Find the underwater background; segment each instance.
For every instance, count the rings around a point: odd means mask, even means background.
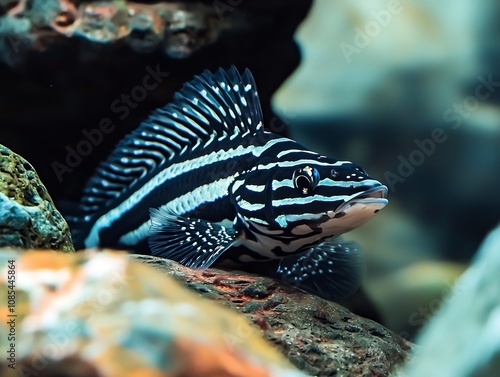
[[[346,157],[361,164],[372,175],[389,187],[389,205],[372,221],[345,236],[357,240],[364,247],[368,260],[365,288],[380,309],[388,327],[405,334],[413,334],[436,309],[450,292],[453,282],[470,260],[485,236],[500,221],[500,61],[499,26],[500,3],[492,1],[336,1],[320,0],[315,2],[306,20],[296,34],[304,54],[301,65],[274,96],[275,110],[288,121],[291,136],[328,155]]]
[[[363,288],[380,315],[383,325],[406,337],[412,337],[438,307],[474,254],[483,238],[500,221],[500,48],[499,3],[493,0],[393,1],[328,0],[304,1],[235,1],[229,2],[189,1],[176,9],[146,1],[131,4],[124,1],[109,2],[29,1],[0,0],[0,143],[14,150],[33,164],[59,208],[69,207],[77,200],[88,177],[122,137],[135,128],[154,109],[167,103],[181,85],[203,70],[230,66],[249,67],[256,77],[268,129],[286,135],[327,156],[354,161],[389,187],[389,205],[372,221],[344,237],[360,242],[366,254],[366,277]],[[130,17],[129,30],[124,31],[122,17]],[[144,90],[145,75],[155,77]],[[168,17],[167,28],[158,25]]]

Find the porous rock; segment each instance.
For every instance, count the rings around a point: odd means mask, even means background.
[[[7,246],[23,248],[32,248],[74,251],[68,225],[56,208],[45,187],[41,182],[32,165],[23,158],[0,144],[0,246]]]
[[[42,51],[49,49],[67,39],[84,39],[93,44],[124,45],[138,53],[160,52],[168,57],[181,59],[189,57],[199,50],[213,44],[220,38],[226,38],[229,33],[245,33],[252,29],[264,29],[275,28],[268,22],[280,12],[282,16],[280,34],[285,35],[290,33],[303,16],[310,4],[311,0],[301,0],[292,5],[283,0],[270,2],[260,1],[246,2],[242,0],[231,1],[189,0],[147,2],[122,0],[94,1],[59,0],[0,0],[0,38],[7,46],[3,46],[4,52],[18,53],[21,48]],[[12,64],[16,63],[12,56],[5,54],[0,59]],[[287,15],[280,11],[285,5],[289,5]],[[260,13],[261,17],[255,17]]]
[[[355,315],[340,305],[325,300],[269,278],[210,269],[203,272],[191,270],[172,261],[149,256],[132,255],[131,257],[141,261],[179,280],[198,293],[217,301],[228,307],[243,313],[262,331],[266,339],[270,341],[297,367],[310,375],[321,376],[388,376],[394,368],[405,360],[411,347],[410,343],[386,329],[378,323]]]
[[[125,253],[90,251],[74,254],[33,251],[18,253],[11,250],[0,250],[0,297],[6,297],[9,286],[8,277],[15,275],[16,303],[9,307],[5,298],[0,305],[0,328],[2,335],[10,331],[8,319],[15,318],[15,361],[6,360],[7,336],[1,336],[0,343],[3,356],[0,361],[0,375],[7,377],[22,375],[99,377],[186,377],[300,377],[305,375],[298,371],[274,348],[263,339],[260,334],[243,316],[191,292],[173,279],[141,263],[131,260]],[[16,369],[8,368],[12,362]],[[13,313],[18,317],[6,317]]]

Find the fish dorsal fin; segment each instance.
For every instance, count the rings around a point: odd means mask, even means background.
[[[108,159],[101,164],[85,188],[80,205],[85,217],[100,210],[144,177],[169,165],[171,160],[207,147],[214,143],[258,132],[263,129],[262,113],[255,82],[250,72],[247,68],[241,76],[233,65],[228,71],[222,68],[213,73],[206,71],[196,77],[175,94],[172,102],[164,107],[156,110],[134,131],[125,137],[117,146]]]

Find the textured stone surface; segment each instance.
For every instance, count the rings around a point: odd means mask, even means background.
[[[403,377],[487,377],[500,375],[500,280],[498,274],[500,270],[500,225],[486,239],[483,243],[472,266],[465,272],[453,290],[452,294],[443,300],[443,306],[426,327],[417,341],[419,345],[411,362],[402,370],[398,376]]]
[[[8,260],[14,260],[16,275],[17,302],[14,309],[16,316],[16,371],[7,367],[5,356],[0,359],[0,375],[7,377],[26,375],[40,375],[46,377],[69,376],[134,377],[143,376],[188,377],[300,377],[305,375],[296,370],[278,351],[262,339],[261,334],[243,316],[190,292],[173,279],[141,263],[133,261],[124,253],[88,251],[84,253],[70,254],[36,251],[21,253],[5,250],[0,252],[0,328],[2,335],[7,332],[7,293]],[[2,336],[0,340],[2,355],[6,354],[7,336]]]
[[[68,225],[56,208],[44,185],[40,181],[36,172],[30,163],[4,146],[0,145],[0,246],[8,246],[24,248],[34,248],[72,251],[73,247]]]
[[[31,50],[42,51],[69,38],[81,38],[97,44],[111,44],[122,43],[138,53],[149,53],[157,51],[174,58],[184,58],[215,41],[222,30],[228,27],[227,23],[219,22],[217,8],[210,3],[160,2],[153,4],[143,4],[121,0],[93,2],[89,1],[76,2],[69,0],[19,1],[13,0],[3,5],[5,16],[0,22],[5,32],[5,37],[15,51],[24,51]],[[16,64],[15,54],[5,54],[3,58],[7,63]]]
[[[68,38],[81,38],[97,44],[123,44],[139,53],[149,53],[157,51],[171,58],[187,58],[200,49],[215,43],[221,37],[226,37],[227,33],[239,33],[249,29],[268,28],[269,17],[286,4],[283,0],[270,2],[256,1],[245,4],[244,0],[230,1],[212,1],[208,0],[188,1],[170,1],[146,2],[121,0],[103,1],[46,0],[0,0],[0,35],[4,42],[10,43],[12,55],[5,54],[2,59],[11,64],[16,64],[14,57],[17,51],[30,49],[40,51],[48,49]],[[309,5],[311,0],[299,0],[298,8]],[[269,12],[259,19],[254,16],[263,10]],[[285,17],[295,16],[294,8]],[[254,13],[248,17],[247,11]],[[284,24],[284,30],[289,28]],[[4,48],[9,49],[5,43]]]
[[[194,271],[169,260],[147,256],[132,255],[132,257],[174,277],[202,295],[217,301],[231,308],[246,314],[251,321],[263,331],[265,338],[272,342],[299,368],[310,375],[325,376],[388,376],[395,367],[404,361],[412,345],[375,322],[355,315],[340,305],[297,290],[268,278],[227,272],[211,269],[204,272]]]

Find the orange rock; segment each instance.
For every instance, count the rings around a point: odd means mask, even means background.
[[[263,367],[256,367],[242,357],[230,351],[225,347],[210,347],[194,342],[190,339],[186,339],[180,338],[174,342],[174,349],[173,351],[179,367],[175,375],[181,377],[195,376],[214,377],[267,377],[271,375]]]
[[[16,367],[29,368],[37,372],[50,366],[56,375],[69,358],[75,358],[92,367],[102,376],[175,376],[232,377],[301,376],[279,352],[262,339],[260,334],[244,317],[189,291],[171,278],[141,263],[131,260],[125,253],[105,251],[89,251],[71,255],[44,251],[28,251],[23,253],[4,250],[0,255],[0,297],[6,297],[8,260],[15,260],[17,299],[15,313],[18,317],[16,332]],[[6,326],[8,317],[5,298],[0,304],[2,333],[9,330]],[[0,338],[1,352],[7,347],[6,336]]]

